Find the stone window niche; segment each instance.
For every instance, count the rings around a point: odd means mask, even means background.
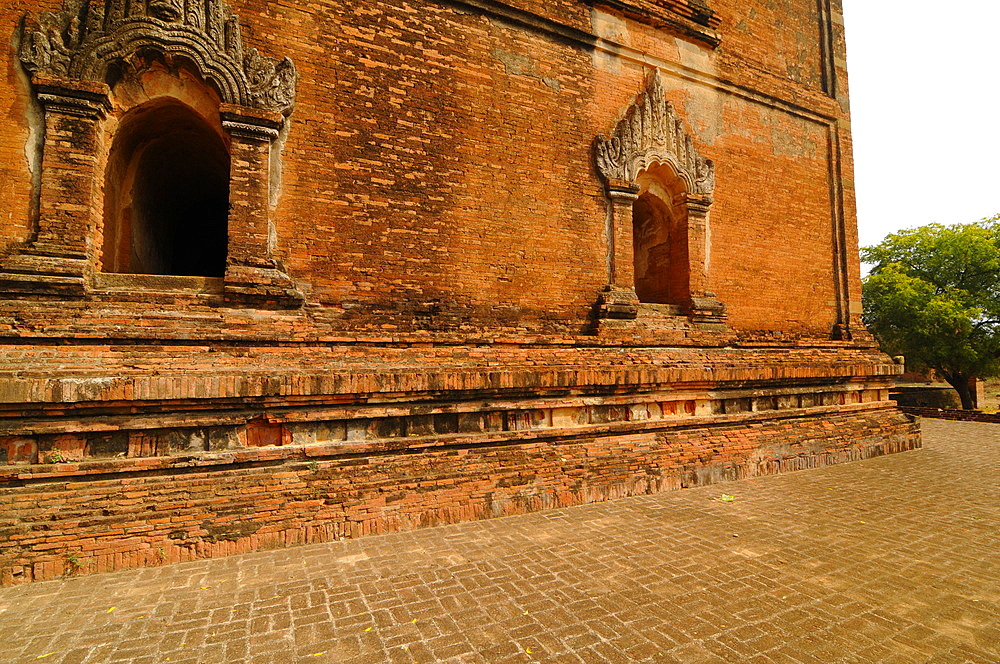
[[[640,302],[683,306],[687,304],[690,288],[689,260],[687,246],[688,219],[683,184],[669,166],[657,164],[639,174],[636,181],[640,188],[639,196],[632,206],[632,226],[635,291]]]
[[[21,297],[87,298],[120,275],[152,275],[152,288],[189,288],[191,278],[220,280],[224,300],[233,305],[261,307],[299,307],[304,299],[275,254],[277,233],[270,217],[271,154],[294,106],[296,71],[291,61],[269,58],[243,45],[240,23],[221,0],[194,3],[67,0],[62,11],[26,18],[19,45],[20,62],[31,75],[32,91],[42,112],[44,125],[35,230],[29,240],[0,259],[0,293]],[[134,278],[127,282],[141,288],[144,279]]]
[[[604,179],[609,208],[608,220],[609,260],[608,282],[598,299],[598,316],[602,319],[635,319],[640,315],[640,304],[665,305],[672,314],[689,316],[695,321],[719,325],[725,318],[725,306],[708,289],[708,216],[715,188],[715,165],[697,153],[693,139],[671,104],[666,101],[659,75],[654,73],[645,90],[627,110],[611,135],[597,137],[596,160],[599,172]]]
[[[191,108],[167,98],[143,105],[128,112],[120,121],[110,149],[104,183],[103,240],[100,270],[109,273],[213,277],[224,277],[227,256],[230,159],[228,148],[219,128],[212,127]]]

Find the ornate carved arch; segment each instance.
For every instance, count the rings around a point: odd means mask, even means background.
[[[714,163],[698,154],[692,137],[670,103],[666,101],[659,73],[650,77],[647,87],[627,110],[609,137],[602,135],[598,137],[596,158],[600,173],[608,181],[633,182],[641,171],[657,163],[668,163],[685,183],[688,192],[712,196],[715,185],[715,170]]]
[[[35,25],[25,26],[18,54],[26,69],[35,74],[84,81],[103,82],[109,66],[144,50],[153,50],[168,55],[182,55],[195,64],[203,78],[217,86],[224,102],[247,107],[290,113],[295,95],[296,70],[290,58],[279,60],[263,56],[255,49],[243,49],[240,21],[221,0],[67,0],[60,12],[42,14]]]

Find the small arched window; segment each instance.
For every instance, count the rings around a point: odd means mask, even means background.
[[[687,305],[690,298],[690,262],[688,254],[688,217],[684,199],[684,185],[667,165],[657,165],[640,173],[636,181],[641,188],[639,196],[632,208],[635,290],[640,302],[664,304]]]
[[[690,315],[694,321],[718,324],[725,318],[725,306],[708,287],[709,247],[708,217],[716,182],[714,163],[697,152],[695,139],[666,97],[658,71],[649,78],[646,88],[624,112],[610,136],[600,135],[595,144],[595,159],[598,170],[604,180],[608,205],[608,282],[599,297],[597,313],[600,319],[629,319],[638,317],[641,302],[671,305],[681,314]]]
[[[109,154],[105,188],[102,271],[117,273],[215,277],[224,276],[227,255],[230,167],[229,150],[221,132],[213,127],[191,108],[175,100],[162,100],[137,107],[123,117],[116,132]]]
[[[127,285],[156,292],[178,288],[216,294],[228,305],[267,308],[299,308],[305,297],[282,265],[277,228],[270,216],[278,173],[271,165],[280,161],[280,144],[294,106],[297,73],[292,60],[272,58],[244,45],[241,23],[225,2],[181,0],[106,3],[52,0],[50,10],[37,20],[27,17],[18,33],[18,59],[32,78],[32,95],[43,111],[35,222],[32,237],[0,259],[0,293],[86,298]],[[173,279],[119,279],[113,274],[177,276]],[[215,277],[211,283],[183,277]]]

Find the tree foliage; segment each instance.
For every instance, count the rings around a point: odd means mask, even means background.
[[[970,378],[994,376],[1000,373],[1000,219],[1000,215],[974,224],[948,226],[933,224],[890,234],[880,244],[862,249],[862,260],[875,265],[863,285],[864,321],[887,353],[905,355],[910,367],[936,369],[959,393],[964,409],[973,407],[968,382]]]

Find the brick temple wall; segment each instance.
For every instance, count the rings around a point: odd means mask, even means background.
[[[718,48],[672,34],[584,0],[457,3],[432,1],[275,3],[235,0],[229,3],[242,20],[247,45],[292,58],[300,73],[296,106],[282,148],[274,212],[279,254],[314,308],[294,325],[301,334],[514,330],[573,335],[587,329],[597,293],[606,282],[606,197],[593,165],[593,139],[609,132],[655,65],[665,80],[666,94],[695,136],[697,149],[717,164],[718,183],[710,217],[709,286],[729,308],[729,323],[735,331],[828,336],[841,308],[859,310],[851,186],[842,186],[851,164],[839,12],[834,1],[832,21],[815,0],[787,0],[769,5],[723,0],[708,3],[720,18]],[[136,282],[116,288],[96,287],[90,299],[61,308],[0,304],[0,320],[18,335],[101,334],[140,338],[173,325],[154,320],[163,309],[200,310],[212,297],[166,296]],[[0,145],[0,241],[8,247],[30,235],[39,117],[13,49],[0,49],[0,116],[6,118]],[[61,3],[19,0],[0,7],[0,32],[14,36],[23,14],[55,9]],[[208,307],[200,324],[242,336],[247,326],[241,312]],[[117,306],[125,297],[140,316],[123,315]],[[839,274],[827,257],[836,253],[848,264]]]
[[[491,516],[812,467],[919,447],[919,429],[888,400],[888,387],[900,365],[881,365],[879,353],[830,344],[828,348],[505,348],[490,344],[477,348],[367,348],[336,345],[255,352],[235,346],[165,346],[156,352],[132,346],[21,348],[34,361],[35,377],[0,377],[0,562],[8,584],[65,574],[116,569]]]
[[[4,470],[0,506],[20,518],[0,524],[0,583],[5,585],[60,576],[156,565],[277,547],[500,516],[821,466],[918,448],[920,437],[910,418],[883,404],[851,412],[801,413],[787,417],[757,415],[742,423],[703,420],[601,436],[569,436],[516,442],[448,445],[414,454],[401,450],[386,450],[361,456],[328,448],[276,448],[160,467],[120,461],[98,467],[68,464],[19,471]]]
[[[61,9],[63,0],[13,0],[0,7],[0,30],[11,47],[0,50],[0,280],[0,395],[0,581],[8,584],[508,514],[847,461],[920,446],[916,426],[886,399],[899,368],[877,350],[861,325],[844,44],[839,0],[707,1],[712,17],[685,0],[447,0],[274,2],[231,0],[247,48],[293,60],[299,75],[293,112],[272,147],[229,133],[233,168],[229,250],[270,247],[273,222],[274,256],[245,255],[238,288],[283,287],[284,273],[300,298],[232,299],[226,279],[100,273],[102,234],[105,167],[129,98],[163,90],[196,104],[208,124],[223,127],[215,91],[173,71],[127,90],[111,79],[107,121],[60,112],[45,133],[42,111],[16,52],[23,18]],[[694,297],[716,293],[728,316],[682,315],[676,305],[644,303],[633,321],[597,321],[595,306],[613,268],[608,198],[594,149],[648,85],[654,71],[698,154],[714,161],[716,182],[704,240],[707,281]],[[25,250],[42,224],[41,199],[79,253],[61,262]],[[33,277],[54,265],[80,282],[64,293],[34,291]]]

